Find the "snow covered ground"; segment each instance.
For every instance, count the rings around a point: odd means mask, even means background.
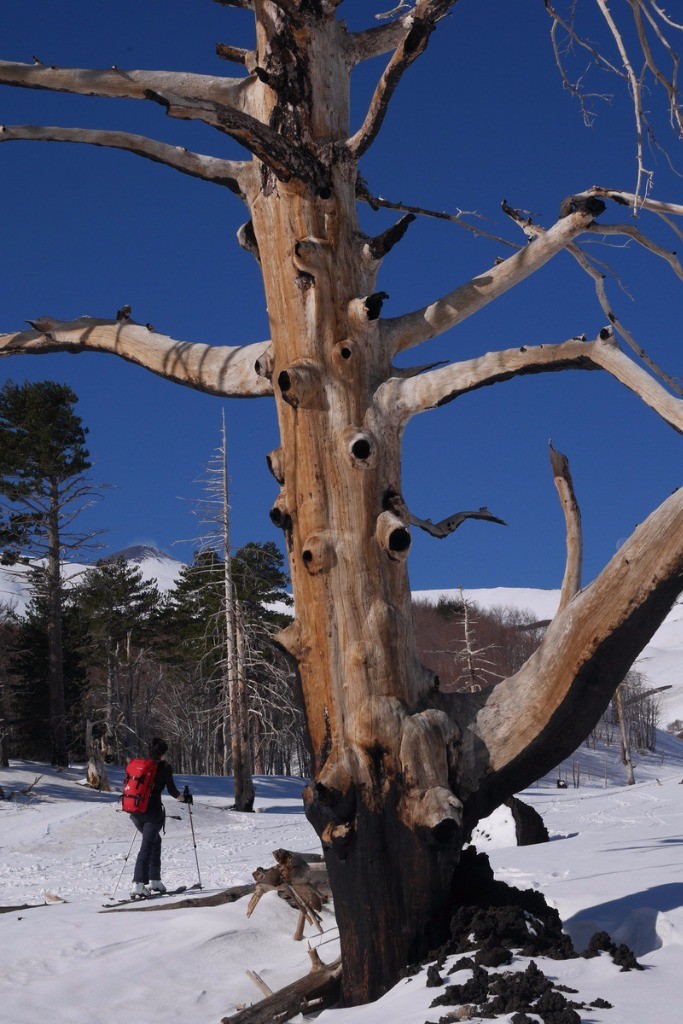
[[[126,893],[132,873],[132,859],[125,861],[134,832],[128,818],[117,810],[117,794],[96,794],[82,785],[82,768],[57,773],[43,765],[16,762],[0,772],[4,794],[20,791],[42,775],[27,797],[0,802],[0,906],[18,908],[0,914],[0,1021],[4,1024],[133,1024],[215,1024],[239,1004],[258,1001],[260,994],[245,972],[256,971],[273,990],[308,971],[307,943],[292,941],[298,915],[274,894],[264,896],[250,920],[245,917],[246,900],[213,908],[172,909],[159,914],[136,909],[115,913],[101,912],[124,869],[117,895]],[[614,750],[582,750],[581,788],[556,789],[554,773],[521,795],[541,813],[552,836],[551,843],[521,848],[512,845],[507,811],[497,812],[481,826],[477,845],[488,853],[497,877],[521,888],[539,888],[559,911],[568,932],[579,947],[600,928],[632,947],[647,970],[622,974],[605,953],[593,960],[536,961],[548,976],[579,990],[578,1000],[607,999],[614,1009],[592,1009],[581,1016],[589,1024],[672,1024],[680,1019],[679,1003],[683,951],[683,742],[660,734],[658,754],[638,757],[635,786],[627,788]],[[176,777],[195,792],[194,818],[200,872],[205,893],[250,881],[253,869],[271,864],[273,849],[318,850],[317,841],[301,810],[301,779],[258,778],[255,815],[230,811],[231,794],[224,779]],[[446,1010],[429,1006],[440,988],[426,988],[424,973],[402,982],[375,1004],[353,1009],[327,1010],[317,1018],[321,1024],[416,1024],[438,1020]],[[198,881],[187,808],[171,801],[163,852],[164,878],[169,887]],[[323,910],[323,935],[307,927],[306,937],[327,963],[337,957],[338,946],[332,909]],[[68,901],[43,905],[47,891]],[[463,971],[447,980],[461,982],[469,975]],[[120,785],[122,772],[112,771],[112,783]],[[512,969],[524,969],[526,961],[517,960]],[[36,909],[17,909],[26,902]]]

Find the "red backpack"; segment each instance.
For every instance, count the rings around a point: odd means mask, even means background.
[[[158,771],[158,763],[151,759],[135,758],[126,765],[122,799],[122,810],[129,813],[143,813],[147,810],[152,789]]]

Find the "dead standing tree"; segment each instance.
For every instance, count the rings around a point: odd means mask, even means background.
[[[219,0],[226,7],[253,11],[256,29],[254,50],[223,47],[222,55],[244,66],[242,78],[168,72],[66,69],[39,64],[0,63],[1,84],[155,102],[172,118],[200,121],[239,141],[252,155],[246,162],[222,160],[123,132],[5,125],[0,139],[78,142],[120,148],[228,188],[246,204],[250,217],[238,237],[260,262],[272,335],[268,342],[230,348],[179,342],[133,322],[127,309],[114,321],[86,318],[64,323],[44,316],[27,331],[1,337],[2,354],[109,351],[179,383],[222,397],[273,396],[282,440],[268,462],[281,488],[270,517],[285,532],[297,617],[279,640],[298,662],[315,767],[315,781],[305,794],[306,810],[324,846],[342,940],[343,994],[347,1003],[373,999],[395,982],[403,965],[437,945],[449,927],[451,878],[473,822],[567,756],[588,733],[627,670],[683,588],[683,491],[677,491],[644,521],[590,587],[578,592],[576,513],[567,502],[569,555],[561,609],[538,650],[518,672],[486,693],[444,694],[416,656],[407,569],[412,518],[401,498],[400,437],[411,418],[480,388],[523,375],[568,369],[605,370],[637,395],[678,432],[683,431],[683,402],[619,348],[611,327],[597,337],[495,352],[449,366],[397,370],[393,358],[456,326],[568,249],[594,278],[601,300],[605,289],[595,266],[577,246],[578,236],[605,231],[594,223],[609,203],[617,212],[650,211],[672,220],[683,208],[636,194],[593,188],[564,202],[557,222],[544,230],[508,210],[529,234],[528,245],[423,308],[386,320],[375,278],[382,261],[406,232],[412,213],[375,238],[360,232],[355,202],[370,198],[358,176],[359,161],[375,141],[397,84],[457,0],[420,0],[369,30],[350,34],[337,16],[341,0]],[[350,128],[350,75],[359,62],[390,54],[360,127]],[[469,514],[456,514],[443,529],[449,533]]]

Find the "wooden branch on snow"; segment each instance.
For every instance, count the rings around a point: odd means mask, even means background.
[[[176,341],[130,320],[101,320],[85,317],[69,322],[57,321],[47,316],[31,323],[33,330],[0,335],[0,357],[19,354],[33,355],[60,352],[101,352],[114,354],[146,368],[163,377],[203,392],[228,397],[258,397],[272,394],[272,384],[255,372],[255,362],[268,346],[266,342],[237,347],[227,347]]]
[[[611,328],[604,328],[594,341],[587,342],[581,339],[572,339],[559,344],[519,348],[490,353],[481,357],[440,368],[406,380],[393,378],[381,385],[376,394],[376,400],[403,423],[417,413],[441,406],[469,392],[522,375],[571,369],[584,370],[604,369],[633,392],[679,433],[683,433],[683,399],[673,396],[645,370],[626,355],[615,342]]]
[[[322,933],[321,920],[318,912],[329,897],[330,889],[326,866],[322,858],[315,854],[313,858],[279,848],[273,854],[276,864],[268,868],[259,867],[253,873],[256,885],[247,909],[247,917],[251,916],[263,895],[271,891],[277,891],[279,896],[287,901],[299,914],[294,936],[297,941],[303,938],[305,923],[316,927]]]
[[[193,897],[180,900],[175,899],[171,902],[162,904],[141,902],[130,906],[110,907],[100,913],[121,913],[132,912],[137,913],[184,909],[199,907],[218,906],[234,902],[254,892],[255,886],[254,882],[242,885],[234,886],[220,892],[209,895]]]
[[[575,494],[567,457],[553,448],[552,442],[549,446],[549,454],[555,482],[565,518],[566,532],[567,555],[558,611],[562,611],[579,591],[581,587],[582,567],[582,554],[583,548],[580,510]]]
[[[303,1012],[315,1001],[315,1009],[319,1010],[338,1002],[341,979],[341,961],[337,960],[328,966],[323,963],[315,950],[308,950],[312,963],[310,972],[303,978],[279,990],[258,1003],[221,1020],[221,1024],[272,1024],[286,1021],[297,1014]]]
[[[0,129],[0,142],[17,141],[61,142],[85,144],[101,147],[120,149],[164,165],[191,176],[227,187],[236,194],[244,196],[244,189],[239,181],[249,172],[251,165],[246,162],[225,160],[192,152],[181,147],[169,145],[147,137],[118,131],[75,128],[21,125],[17,126],[3,125]]]

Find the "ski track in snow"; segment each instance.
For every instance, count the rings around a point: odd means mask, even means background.
[[[245,972],[254,969],[273,990],[308,972],[308,942],[329,962],[339,953],[332,908],[323,909],[323,935],[307,926],[304,944],[292,942],[298,915],[274,893],[265,894],[251,918],[245,918],[246,900],[214,908],[170,909],[159,915],[134,906],[114,915],[100,912],[120,876],[117,896],[127,895],[138,839],[126,815],[117,812],[118,794],[97,794],[80,785],[85,771],[78,767],[59,774],[43,766],[18,764],[0,774],[5,793],[22,789],[43,773],[28,798],[0,803],[0,905],[33,904],[37,909],[0,914],[0,1022],[9,1024],[127,1024],[215,1024],[239,1004],[256,1002],[261,996]],[[606,954],[592,960],[553,961],[537,958],[538,965],[550,978],[579,990],[577,998],[588,1003],[600,995],[615,1007],[581,1012],[584,1024],[677,1024],[683,949],[683,743],[662,735],[657,756],[638,755],[635,787],[623,786],[624,772],[613,751],[586,751],[581,756],[608,766],[607,780],[558,791],[553,773],[521,796],[541,813],[553,839],[548,844],[519,848],[511,844],[510,812],[503,807],[481,823],[476,844],[488,854],[497,877],[519,887],[542,890],[579,948],[596,930],[606,929],[615,941],[630,944],[647,970],[622,974]],[[225,780],[183,777],[194,793],[193,817],[201,875],[206,894],[250,881],[254,868],[271,864],[273,849],[318,850],[318,842],[301,809],[302,779],[256,779],[257,814],[244,815],[230,810],[232,794]],[[438,1020],[448,1010],[429,1007],[440,988],[426,988],[424,972],[401,982],[375,1004],[346,1010],[324,1010],[318,1024],[416,1024]],[[163,841],[163,878],[169,887],[196,882],[196,865],[187,808],[167,798],[167,831]],[[41,907],[46,889],[69,902]],[[468,971],[447,977],[451,957],[442,974],[447,983],[466,981]],[[512,969],[523,971],[529,961],[516,957]],[[120,787],[121,771],[111,770],[112,785]],[[313,1018],[298,1015],[293,1024],[312,1024]],[[136,840],[128,862],[124,861],[134,835]],[[497,1018],[508,1024],[512,1015]]]

